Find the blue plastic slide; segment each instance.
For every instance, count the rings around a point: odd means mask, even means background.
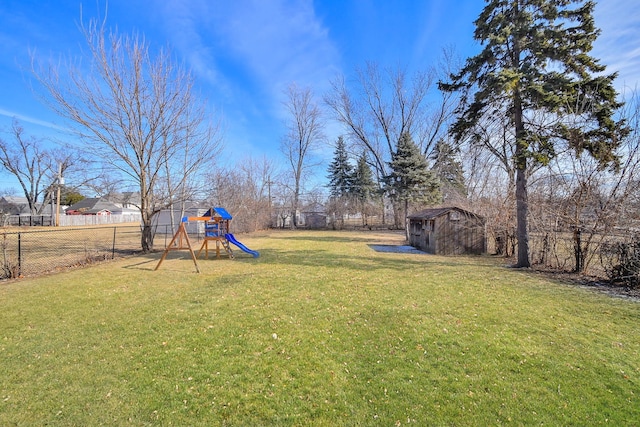
[[[231,243],[235,245],[243,251],[250,254],[255,258],[259,257],[259,252],[250,249],[235,239],[234,235],[232,234],[225,234],[225,238]]]

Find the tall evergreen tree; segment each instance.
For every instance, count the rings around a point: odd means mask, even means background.
[[[354,171],[352,193],[358,204],[358,208],[363,218],[363,225],[366,225],[371,203],[370,202],[378,197],[378,186],[374,180],[371,168],[367,160],[367,155],[364,151],[359,157]]]
[[[352,191],[354,172],[353,166],[349,162],[348,154],[346,149],[346,145],[342,136],[340,136],[337,140],[334,152],[334,158],[329,167],[328,172],[330,197],[339,198],[348,196]]]
[[[425,204],[438,203],[441,199],[438,179],[430,169],[426,159],[422,154],[409,133],[403,133],[398,141],[396,151],[392,155],[392,160],[389,164],[392,172],[384,179],[387,191],[394,202],[404,204],[404,218],[406,223],[409,202],[416,202]]]
[[[358,159],[356,167],[354,171],[352,193],[360,201],[365,202],[375,197],[378,187],[374,180],[370,165],[367,161],[367,156],[365,152],[363,152]]]
[[[462,164],[457,157],[459,150],[443,140],[439,140],[436,145],[430,158],[434,161],[433,169],[440,181],[444,200],[460,197],[465,198],[467,193],[463,171]]]
[[[511,128],[516,172],[516,205],[518,252],[517,267],[530,267],[527,220],[528,210],[527,177],[531,162],[547,163],[554,155],[556,146],[564,142],[579,153],[586,150],[605,166],[616,162],[615,152],[625,131],[624,123],[615,121],[612,116],[620,106],[613,84],[616,74],[604,74],[605,67],[589,54],[599,33],[594,24],[593,11],[595,5],[594,1],[566,0],[487,0],[487,4],[476,21],[474,37],[484,47],[479,54],[468,59],[459,73],[450,76],[450,82],[441,82],[440,87],[446,91],[463,91],[458,119],[451,131],[458,141],[466,137],[481,138],[476,126],[483,120],[490,120],[497,114],[507,114]]]

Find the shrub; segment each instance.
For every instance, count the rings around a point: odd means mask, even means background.
[[[601,251],[601,257],[609,278],[612,283],[618,284],[630,287],[636,287],[640,285],[640,236],[636,236],[629,242],[621,242],[609,244],[603,247]]]

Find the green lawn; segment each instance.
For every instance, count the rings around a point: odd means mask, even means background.
[[[113,262],[50,276],[0,284],[0,425],[176,425],[180,426],[363,425],[393,426],[398,425],[637,425],[640,419],[640,303],[611,297],[552,281],[534,273],[504,268],[504,260],[490,257],[454,257],[374,252],[368,245],[402,243],[398,234],[351,232],[271,232],[236,238],[262,254],[257,259],[238,251],[236,259],[199,260],[202,273],[197,275],[187,252],[172,252],[157,272],[153,270],[161,253]]]

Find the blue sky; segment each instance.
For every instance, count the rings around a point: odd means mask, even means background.
[[[285,131],[284,126],[283,89],[291,83],[311,87],[320,100],[329,87],[329,80],[339,73],[349,75],[367,61],[374,61],[383,66],[401,66],[411,70],[427,68],[438,60],[444,47],[453,47],[462,59],[478,52],[472,37],[473,23],[486,3],[480,0],[233,0],[109,0],[107,23],[123,32],[139,31],[154,46],[169,46],[175,55],[193,70],[199,91],[207,98],[210,110],[222,115],[229,162],[240,161],[248,154],[281,160],[278,148]],[[80,18],[81,2],[84,19],[104,16],[106,0],[1,0],[0,7],[0,128],[7,128],[15,116],[19,119],[29,134],[36,137],[64,137],[56,130],[64,127],[64,123],[42,106],[30,87],[30,51],[36,50],[37,55],[77,55],[83,41],[77,28]],[[640,3],[636,0],[601,0],[596,7],[596,24],[603,32],[592,53],[608,66],[608,71],[619,71],[618,90],[634,89],[640,80]],[[12,186],[12,180],[0,173],[0,189]]]

